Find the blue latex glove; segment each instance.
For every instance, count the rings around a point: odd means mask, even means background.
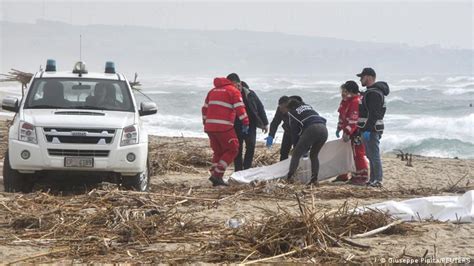
[[[371,136],[371,132],[369,131],[364,131],[362,134],[363,139],[367,142],[369,141]]]
[[[336,133],[336,137],[339,138],[340,138],[340,131],[342,130],[337,130]]]
[[[266,142],[266,146],[267,148],[271,148],[272,147],[274,138],[272,136],[268,136],[265,138]]]
[[[242,132],[244,135],[248,135],[249,131],[249,126],[247,125],[243,125],[242,128]]]

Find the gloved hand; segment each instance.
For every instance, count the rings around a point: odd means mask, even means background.
[[[336,137],[339,138],[340,138],[340,131],[342,130],[339,129],[337,130],[336,131]]]
[[[270,136],[268,136],[265,138],[266,142],[266,146],[267,148],[271,148],[272,147],[274,138],[273,137],[269,135]]]
[[[350,141],[350,136],[345,133],[344,133],[342,137],[343,141],[346,142]]]
[[[369,141],[371,136],[371,132],[369,131],[364,131],[362,134],[363,139],[365,139],[363,140],[367,142]]]
[[[243,125],[242,128],[242,132],[244,135],[248,135],[249,131],[249,126],[247,125]]]

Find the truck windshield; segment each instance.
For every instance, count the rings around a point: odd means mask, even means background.
[[[24,107],[26,109],[85,109],[100,110],[123,111],[135,112],[129,89],[124,81],[98,79],[48,78],[35,79],[29,90]]]

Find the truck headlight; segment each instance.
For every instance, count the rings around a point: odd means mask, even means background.
[[[19,136],[19,140],[22,141],[31,143],[35,144],[37,143],[37,139],[36,132],[34,125],[31,124],[23,121],[21,121],[20,124]]]
[[[121,141],[121,146],[125,146],[129,145],[138,144],[139,139],[138,138],[138,128],[136,125],[133,125],[126,127],[123,129]]]

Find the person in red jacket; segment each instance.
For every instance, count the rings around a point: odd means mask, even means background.
[[[352,173],[349,183],[355,185],[366,185],[368,178],[368,166],[365,154],[365,148],[361,141],[361,137],[357,126],[357,122],[359,117],[359,105],[360,99],[359,92],[359,88],[356,82],[352,81],[348,81],[341,86],[341,92],[342,100],[338,109],[339,115],[339,120],[336,135],[339,139],[341,130],[343,133],[342,137],[345,142],[351,141],[353,150],[355,165],[356,163],[356,172]],[[344,182],[349,180],[349,174],[338,175],[335,182],[341,181]]]
[[[214,88],[210,90],[206,97],[204,105],[202,108],[202,116],[204,127],[204,131],[207,133],[210,140],[210,145],[213,151],[212,166],[210,170],[211,174],[210,180],[214,186],[224,186],[228,185],[223,180],[223,176],[227,167],[233,162],[239,151],[239,142],[234,127],[234,121],[236,117],[242,122],[242,131],[245,135],[249,130],[249,121],[240,91],[235,86],[231,81],[223,77],[214,78]]]

